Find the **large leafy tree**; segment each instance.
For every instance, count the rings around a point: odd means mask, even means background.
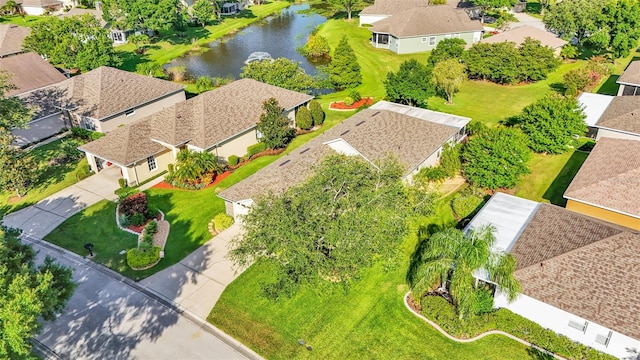
[[[488,10],[494,10],[502,8],[512,8],[516,4],[518,0],[472,0],[475,6],[479,6],[482,10],[482,21],[484,24],[484,16]]]
[[[524,133],[528,135],[529,139],[529,145],[532,150],[539,153],[550,153],[555,154],[564,152],[568,150],[567,146],[571,140],[573,135],[582,135],[586,130],[586,125],[584,121],[586,117],[577,100],[573,97],[553,96],[547,96],[524,108],[522,112],[517,118],[517,122]]]
[[[453,94],[458,91],[460,86],[466,78],[465,65],[460,63],[457,59],[448,59],[450,60],[445,60],[436,64],[433,71],[433,80],[436,85],[436,88],[446,96],[448,104],[453,104]]]
[[[294,136],[296,131],[291,127],[288,119],[283,116],[284,109],[281,107],[275,98],[271,98],[263,103],[263,107],[264,113],[260,115],[260,120],[257,125],[257,130],[261,136],[259,141],[265,144],[268,148],[275,149],[285,147]]]
[[[356,279],[362,270],[379,261],[392,265],[396,260],[403,237],[407,232],[407,219],[414,213],[427,214],[431,209],[432,195],[422,192],[419,201],[410,201],[418,199],[402,180],[403,168],[395,161],[388,159],[374,166],[360,157],[339,155],[332,155],[322,160],[308,180],[280,194],[269,194],[257,200],[243,220],[244,235],[235,239],[231,256],[236,263],[246,265],[259,259],[274,267],[277,280],[265,288],[268,294],[276,297],[288,293],[298,285],[347,284]]]
[[[67,17],[61,19],[57,17],[48,17],[32,26],[31,34],[24,41],[24,47],[47,57],[51,63],[65,67],[86,71],[105,65],[111,66],[119,64],[119,59],[114,51],[112,42],[108,35],[108,31],[102,27],[97,19],[90,15],[86,14],[82,16]]]
[[[336,90],[340,90],[354,88],[362,83],[362,78],[361,69],[356,56],[353,50],[349,44],[346,36],[343,36],[336,48],[332,60],[328,67],[329,75],[329,80]]]
[[[308,92],[311,88],[315,86],[315,82],[312,76],[308,75],[298,62],[285,58],[278,58],[272,61],[270,60],[255,61],[251,62],[243,67],[240,77],[245,78],[249,78],[280,87],[295,91]]]
[[[462,152],[463,168],[463,176],[474,185],[490,189],[505,188],[511,188],[515,186],[520,176],[530,172],[527,163],[531,156],[527,138],[519,129],[511,128],[487,128],[470,138],[465,145]]]
[[[427,99],[435,94],[435,87],[432,81],[432,72],[430,67],[420,63],[414,59],[403,62],[397,72],[389,72],[384,84],[388,100],[398,103],[412,106],[423,107],[427,107]]]
[[[474,314],[481,306],[483,291],[477,288],[474,274],[480,270],[488,275],[488,280],[498,285],[501,292],[511,301],[515,300],[521,289],[520,285],[513,275],[516,268],[516,259],[509,254],[492,252],[492,247],[496,240],[494,233],[495,229],[489,225],[480,228],[471,230],[467,233],[455,228],[449,228],[431,235],[422,248],[417,269],[410,277],[411,286],[413,293],[420,297],[427,291],[441,286],[450,294],[457,309],[460,319]]]
[[[518,81],[533,82],[545,79],[549,74],[559,67],[561,60],[556,57],[553,49],[547,46],[543,46],[539,40],[528,37],[518,48],[520,56],[520,66],[523,70],[523,74],[519,77]]]
[[[460,59],[465,51],[466,43],[463,39],[457,38],[451,38],[442,40],[437,44],[436,48],[431,51],[430,56],[427,63],[432,66],[439,62],[450,59]]]
[[[35,253],[31,246],[23,244],[17,238],[19,232],[2,227],[0,231],[0,358],[16,359],[23,358],[28,358],[31,353],[31,344],[30,339],[40,331],[41,327],[40,318],[47,320],[53,320],[58,313],[62,311],[66,303],[71,296],[76,286],[73,282],[71,269],[58,265],[48,256],[40,266],[35,266]]]
[[[574,36],[581,42],[591,33],[597,32],[598,28],[596,22],[599,17],[601,17],[605,6],[604,0],[563,0],[563,1],[551,4],[543,19],[546,28],[560,34],[565,37],[570,38]]]
[[[355,8],[360,5],[362,1],[360,0],[329,0],[329,3],[333,6],[340,9],[344,9],[347,14],[347,20],[350,21],[352,20],[352,13],[354,9]]]
[[[11,82],[10,75],[5,72],[0,71],[0,186],[5,189],[11,190],[16,192],[18,196],[22,196],[26,191],[29,181],[33,180],[37,167],[33,159],[23,150],[16,148],[12,145],[14,137],[11,131],[13,129],[26,127],[28,122],[31,118],[31,110],[25,106],[19,98],[15,97],[5,97],[4,94],[11,89],[15,88]]]
[[[206,26],[207,22],[211,19],[214,14],[215,10],[211,0],[198,0],[193,6],[192,11],[194,20],[199,23],[204,27]]]
[[[156,31],[171,29],[178,20],[178,17],[183,9],[180,0],[103,0],[103,9],[105,20],[110,21],[114,27],[121,29],[145,30],[147,29]]]

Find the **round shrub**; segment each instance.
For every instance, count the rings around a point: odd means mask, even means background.
[[[127,186],[126,179],[122,178],[119,178],[118,181],[119,183],[119,187],[122,189],[126,187]]]
[[[356,102],[361,101],[362,97],[360,93],[360,92],[354,89],[349,92],[349,97],[351,97],[355,103]]]
[[[296,124],[300,129],[307,130],[311,129],[313,125],[313,120],[310,111],[305,107],[300,107],[296,115]]]
[[[320,125],[324,122],[325,116],[325,114],[319,102],[315,100],[313,100],[309,102],[309,108],[313,121],[314,126]]]
[[[347,96],[344,101],[345,105],[349,106],[353,105],[355,101],[352,97],[348,96]]]
[[[150,248],[140,248],[142,249],[133,248],[128,250],[126,256],[128,266],[134,269],[144,268],[155,263],[160,259],[159,255],[161,250],[160,247],[155,246]]]
[[[224,213],[220,213],[214,217],[214,221],[215,229],[218,231],[222,231],[228,228],[234,223],[234,218]]]
[[[235,155],[230,155],[227,161],[230,166],[234,166],[238,164],[239,162],[239,157]]]
[[[452,207],[455,214],[460,218],[466,218],[472,214],[482,204],[483,200],[481,197],[475,195],[469,194],[457,194],[452,200]]]

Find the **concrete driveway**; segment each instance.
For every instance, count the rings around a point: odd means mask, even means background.
[[[526,13],[513,13],[513,14],[519,22],[512,22],[509,24],[510,28],[514,28],[522,26],[527,25],[538,28],[542,30],[546,30],[544,24],[541,19],[536,18]]]
[[[46,198],[36,204],[4,216],[3,221],[5,226],[22,229],[23,234],[42,238],[53,230],[72,215],[102,200],[116,200],[117,196],[113,192],[119,187],[117,178],[120,178],[119,168],[114,167],[89,177]]]
[[[229,250],[229,242],[240,233],[240,227],[236,224],[219,234],[178,263],[139,282],[167,300],[177,304],[205,320],[224,290],[244,269],[236,268],[231,261],[226,258]]]

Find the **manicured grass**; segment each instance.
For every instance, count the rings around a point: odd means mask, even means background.
[[[38,163],[38,176],[34,180],[34,184],[23,197],[18,198],[14,192],[10,191],[0,191],[0,217],[6,214],[31,205],[79,181],[78,178],[78,170],[82,167],[89,167],[86,158],[82,158],[79,162],[60,165],[49,165],[49,161],[56,158],[61,139],[28,151]]]
[[[24,17],[20,16],[0,16],[0,24],[8,23],[26,27],[30,27],[45,17],[41,16],[25,15]]]
[[[272,279],[273,270],[266,263],[258,263],[252,266],[228,287],[208,317],[209,321],[253,349],[266,358],[275,359],[307,358],[330,359],[529,359],[525,346],[500,336],[491,336],[471,344],[459,344],[447,339],[430,326],[410,313],[403,304],[403,296],[408,289],[405,278],[411,256],[417,244],[416,226],[408,237],[402,247],[403,255],[397,266],[389,270],[377,266],[365,272],[362,278],[351,287],[347,294],[339,288],[332,292],[322,291],[306,287],[290,299],[281,299],[276,302],[266,300],[261,294],[261,286]],[[444,199],[433,217],[421,223],[425,225],[442,226],[453,220],[448,199]],[[311,352],[298,345],[299,338],[314,348]]]
[[[569,151],[563,154],[554,155],[542,154],[535,154],[529,162],[531,173],[521,179],[518,186],[518,190],[515,195],[521,197],[540,202],[546,202],[565,207],[566,201],[563,197],[565,191],[587,157],[588,153],[580,151]]]
[[[631,61],[634,61],[640,59],[640,52],[632,50],[628,57],[617,59],[614,62],[613,69],[611,75],[597,88],[592,91],[600,94],[611,95],[617,95],[617,93],[619,86],[616,82],[619,77],[624,71]]]
[[[238,15],[225,17],[221,23],[210,25],[205,28],[199,27],[188,27],[182,36],[178,36],[178,31],[164,31],[159,38],[149,45],[147,51],[142,55],[135,53],[135,46],[131,44],[124,44],[116,47],[116,51],[124,62],[118,67],[128,71],[135,71],[137,64],[150,61],[163,65],[174,59],[187,53],[193,49],[195,45],[201,46],[216,40],[226,35],[235,33],[248,25],[291,5],[291,3],[284,1],[274,1],[262,5],[252,6]]]

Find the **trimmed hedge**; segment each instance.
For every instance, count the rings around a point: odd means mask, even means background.
[[[320,125],[323,124],[325,118],[325,114],[319,102],[315,100],[313,100],[309,102],[309,110],[310,110],[314,126]]]
[[[215,229],[218,231],[222,231],[228,228],[232,225],[233,225],[234,221],[233,217],[230,216],[224,213],[220,213],[214,217],[214,221]]]
[[[127,263],[132,269],[139,269],[144,268],[151,265],[155,263],[160,259],[159,255],[161,250],[160,247],[155,246],[150,248],[140,248],[142,249],[133,248],[128,250],[126,255]]]
[[[438,324],[441,328],[454,337],[463,338],[471,338],[491,330],[501,330],[561,356],[572,359],[580,359],[609,360],[615,358],[574,341],[563,335],[558,334],[551,330],[546,329],[534,322],[503,308],[494,311],[490,313],[476,316],[461,320],[459,319],[454,307],[445,299],[439,296],[425,296],[421,302],[423,315]]]
[[[238,164],[239,162],[239,157],[235,155],[230,155],[227,161],[230,166],[234,166]]]
[[[313,121],[312,116],[309,110],[305,107],[300,107],[296,115],[296,123],[297,127],[304,130],[308,130],[312,128],[313,126]]]
[[[260,142],[258,143],[257,143],[248,147],[247,149],[247,153],[246,157],[249,158],[254,155],[261,152],[266,150],[268,148],[267,147],[264,143]]]

